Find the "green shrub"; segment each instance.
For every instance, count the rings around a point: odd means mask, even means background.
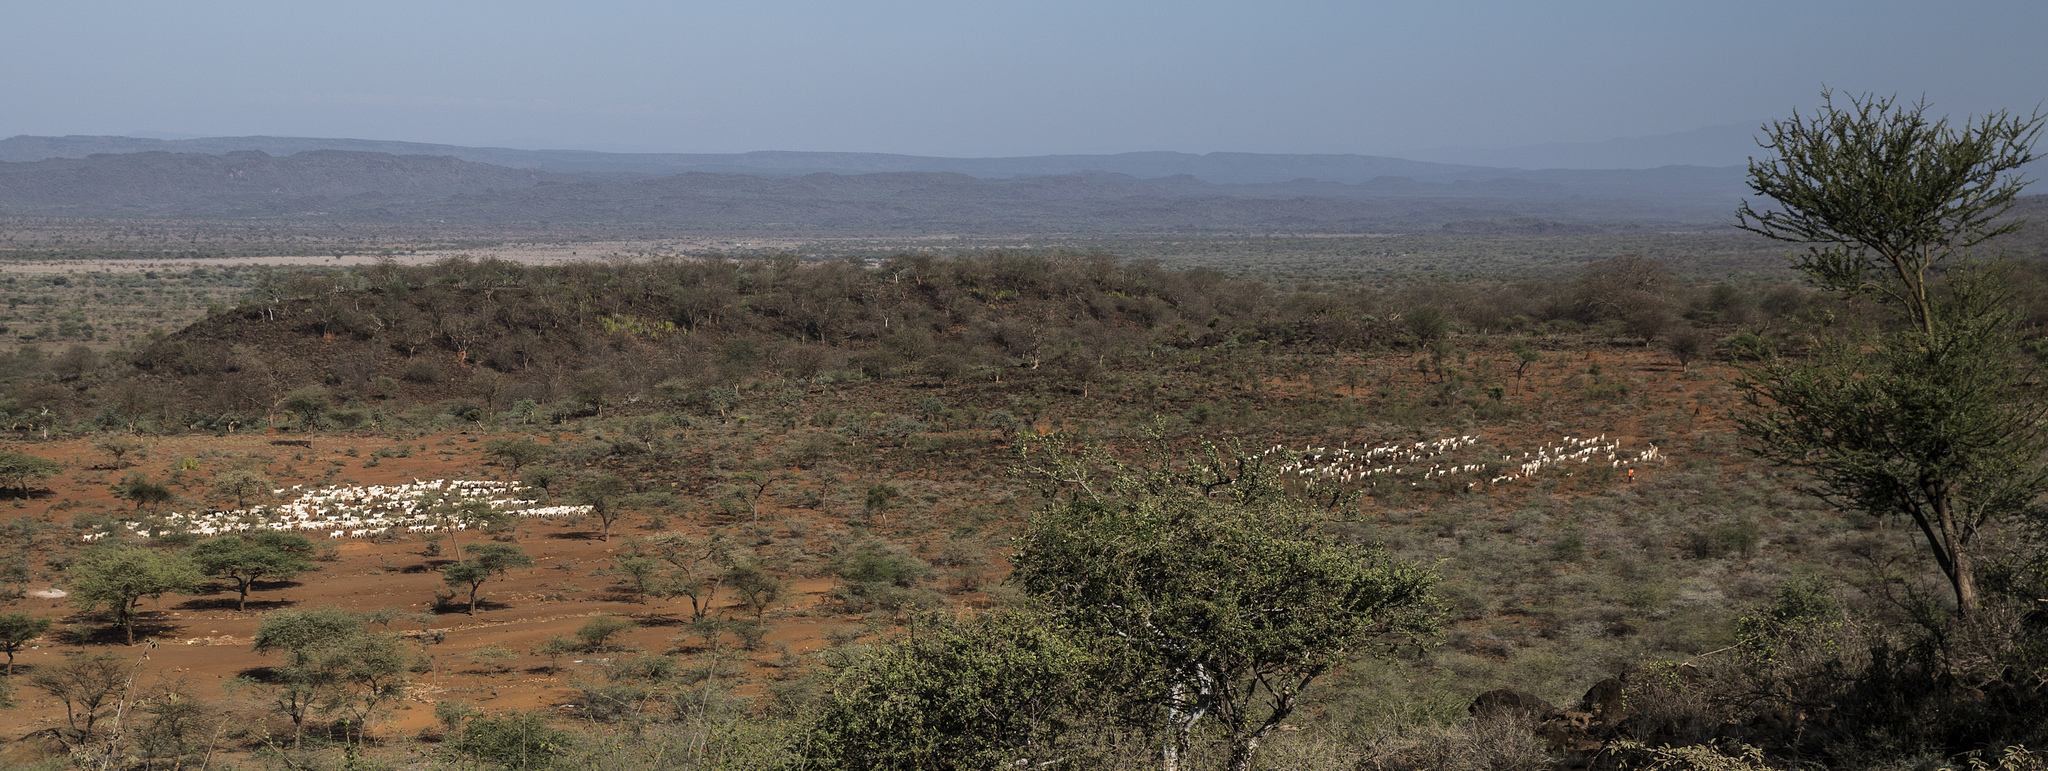
[[[1631,393],[1631,385],[1621,380],[1595,383],[1585,388],[1585,399],[1601,401],[1614,401],[1624,398]]]
[[[506,769],[540,769],[550,767],[556,758],[564,756],[574,748],[574,735],[549,725],[541,714],[528,713],[503,717],[473,716],[468,718],[453,749],[462,756]]]
[[[613,638],[635,626],[633,621],[606,614],[599,614],[578,628],[574,635],[581,641],[582,649],[593,652],[605,650],[609,647]]]
[[[855,612],[878,609],[896,611],[918,606],[935,605],[942,601],[937,593],[920,587],[933,574],[929,565],[915,557],[890,551],[879,544],[869,543],[859,547],[836,564],[833,572],[838,581],[831,595]]]

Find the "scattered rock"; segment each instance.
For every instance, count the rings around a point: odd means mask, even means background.
[[[1559,712],[1551,703],[1531,693],[1506,688],[1485,692],[1475,698],[1467,710],[1475,718],[1497,717],[1512,714],[1524,715],[1533,721],[1544,721]]]
[[[1625,686],[1621,678],[1609,677],[1597,683],[1590,688],[1580,702],[1579,709],[1599,717],[1603,721],[1610,724],[1618,722],[1622,718],[1620,714],[1623,710]]]
[[[1531,694],[1510,689],[1490,691],[1476,698],[1469,709],[1474,718],[1515,714],[1526,715],[1535,725],[1535,733],[1545,741],[1553,752],[1568,753],[1563,766],[1570,768],[1585,767],[1618,732],[1620,724],[1630,715],[1624,704],[1625,684],[1620,678],[1608,678],[1593,685],[1576,705],[1562,710]]]

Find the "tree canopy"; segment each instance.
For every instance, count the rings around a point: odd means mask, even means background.
[[[1043,614],[1018,610],[960,620],[938,612],[913,618],[904,637],[873,647],[843,666],[797,750],[810,767],[884,769],[1004,768],[1067,760],[1071,765],[1083,745],[1071,739],[1082,733],[1100,693],[1074,684],[1098,681],[1107,674],[1101,658],[1068,624]]]
[[[0,613],[0,651],[4,651],[8,657],[6,675],[13,675],[15,654],[27,643],[42,635],[52,626],[53,619],[34,615],[24,612]]]
[[[619,506],[619,499],[631,490],[626,480],[614,474],[600,473],[576,482],[569,496],[576,502],[590,507],[591,515],[599,519],[602,526],[602,538],[609,543],[613,525],[625,511]]]
[[[284,653],[285,663],[273,669],[267,685],[275,708],[295,724],[294,747],[298,745],[306,723],[315,716],[338,713],[355,741],[364,738],[379,707],[402,694],[410,660],[393,636],[370,632],[366,616],[334,607],[317,609],[279,611],[266,615],[253,640],[256,653]]]
[[[214,477],[209,486],[209,491],[220,498],[232,500],[237,509],[247,507],[252,499],[260,500],[270,494],[275,486],[271,480],[256,470],[245,468],[235,468],[222,471]]]
[[[1767,123],[1760,145],[1775,157],[1749,163],[1749,186],[1756,195],[1776,202],[1777,208],[1756,209],[1744,200],[1737,209],[1737,226],[1770,238],[1811,245],[1795,266],[1821,289],[1854,294],[1875,293],[1904,307],[1911,321],[1932,335],[1937,298],[1930,290],[1934,269],[1989,239],[2018,229],[2022,222],[2002,218],[2027,182],[2015,173],[2038,157],[2031,148],[2043,128],[2043,115],[2020,118],[2003,111],[1971,120],[1958,130],[1944,118],[1930,118],[1926,101],[1900,106],[1895,97],[1853,96],[1846,107],[1837,107],[1832,91],[1822,90],[1823,106],[1815,113]]]
[[[509,525],[515,518],[511,513],[495,508],[487,499],[444,490],[423,493],[418,504],[448,531],[458,560],[464,559],[464,550],[457,533],[466,529],[490,532]]]
[[[188,552],[188,556],[204,575],[233,581],[239,593],[238,611],[245,610],[251,584],[260,579],[285,580],[318,568],[310,559],[314,551],[314,544],[301,534],[264,530],[249,534],[229,534],[195,544]]]
[[[1382,549],[1350,544],[1327,532],[1327,517],[1282,486],[1277,470],[1286,457],[1209,447],[1189,461],[1156,460],[1146,469],[1103,475],[1107,460],[1073,454],[1055,440],[1027,445],[1023,472],[1039,480],[1050,505],[1033,517],[1014,560],[1016,582],[1085,634],[1117,644],[1153,671],[1152,699],[1163,723],[1165,765],[1174,770],[1194,728],[1212,715],[1230,740],[1232,768],[1248,768],[1261,741],[1292,713],[1309,684],[1348,661],[1431,635],[1435,629],[1434,572],[1394,559]]]
[[[1047,504],[1029,523],[1011,562],[1033,605],[964,621],[927,617],[845,668],[831,696],[811,717],[798,752],[821,767],[908,769],[1078,764],[1076,747],[1107,748],[1133,732],[1158,737],[1165,769],[1179,771],[1198,729],[1221,735],[1232,771],[1251,769],[1261,743],[1301,705],[1302,695],[1316,680],[1353,661],[1420,642],[1438,628],[1434,572],[1338,537],[1326,511],[1309,503],[1317,489],[1291,489],[1277,470],[1292,458],[1288,453],[1256,454],[1209,445],[1189,460],[1157,457],[1136,469],[1049,437],[1025,441],[1017,473],[1035,481]]]
[[[102,545],[85,552],[69,569],[72,603],[81,610],[89,612],[105,607],[124,630],[128,644],[134,644],[134,626],[138,605],[143,598],[156,598],[168,593],[190,593],[202,578],[199,569],[185,557],[142,548],[117,545]]]
[[[63,663],[39,666],[28,676],[30,685],[65,704],[68,725],[73,729],[90,735],[109,707],[119,702],[117,696],[126,692],[135,666],[108,651],[101,650],[95,652],[73,651],[67,653]]]
[[[513,567],[529,567],[535,564],[533,559],[517,545],[498,543],[483,543],[471,547],[468,559],[444,566],[442,570],[444,580],[451,588],[460,589],[466,588],[468,592],[468,613],[473,616],[478,608],[480,587],[493,577],[500,576]]]
[[[1862,96],[1839,108],[1825,91],[1823,107],[1816,114],[1767,124],[1764,145],[1778,156],[1750,164],[1750,188],[1779,205],[1767,211],[1741,205],[1739,226],[1769,237],[1811,245],[1796,265],[1813,284],[1841,295],[1874,296],[1894,313],[1869,330],[1842,323],[1824,331],[1806,358],[1766,354],[1744,370],[1741,385],[1752,408],[1740,423],[1764,456],[1813,473],[1813,492],[1841,505],[1877,515],[1906,515],[1917,525],[1952,590],[1959,613],[1971,614],[1979,603],[1975,572],[1977,534],[1988,522],[2019,513],[2048,487],[2048,410],[2036,394],[2032,367],[2022,358],[2018,319],[1998,269],[1968,251],[2020,225],[2001,218],[2025,183],[2014,174],[2036,157],[2031,148],[2044,123],[2043,115],[2020,119],[2001,112],[1952,129],[1945,119],[1928,119],[1926,102],[1901,107],[1891,98]]]
[[[30,485],[60,473],[65,469],[64,465],[58,462],[37,456],[14,451],[0,451],[0,486],[15,487],[25,498],[29,493]]]

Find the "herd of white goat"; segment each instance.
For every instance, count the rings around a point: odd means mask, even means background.
[[[277,498],[292,496],[288,502],[242,509],[167,514],[155,530],[136,522],[126,526],[142,537],[185,531],[204,536],[259,530],[303,531],[332,538],[363,538],[391,532],[422,533],[466,529],[466,523],[450,521],[441,514],[449,505],[472,499],[485,501],[495,510],[533,518],[573,518],[589,514],[589,506],[541,506],[518,497],[514,483],[471,480],[416,481],[410,484],[388,486],[294,487],[274,491]],[[1461,435],[1428,441],[1384,444],[1360,449],[1305,447],[1280,467],[1280,472],[1329,482],[1354,483],[1376,488],[1382,479],[1400,479],[1414,487],[1435,478],[1472,475],[1465,489],[1486,485],[1506,484],[1534,477],[1546,470],[1601,465],[1620,471],[1663,458],[1655,444],[1642,451],[1623,450],[1620,441],[1605,436],[1564,438],[1531,451],[1504,454],[1498,462],[1456,457],[1457,451],[1479,445],[1479,436]],[[88,542],[106,536],[105,532],[83,535]],[[1276,444],[1265,455],[1287,452]]]
[[[1424,481],[1457,475],[1485,476],[1483,484],[1498,485],[1532,478],[1545,470],[1599,464],[1614,470],[1630,469],[1663,457],[1655,443],[1640,451],[1623,450],[1620,441],[1603,435],[1592,437],[1565,436],[1556,443],[1546,443],[1536,450],[1502,455],[1499,462],[1458,457],[1457,450],[1475,447],[1481,439],[1474,434],[1410,443],[1392,443],[1357,449],[1345,447],[1306,447],[1295,453],[1295,458],[1281,465],[1281,473],[1314,478],[1323,482],[1355,483],[1376,489],[1382,479],[1408,480],[1408,487],[1419,487]],[[1275,444],[1265,455],[1287,452],[1287,448]],[[1474,490],[1483,483],[1476,478],[1464,486]]]
[[[518,497],[519,487],[513,483],[471,480],[416,481],[411,484],[384,486],[293,487],[274,491],[276,497],[290,499],[286,502],[242,509],[168,513],[154,531],[142,523],[127,522],[128,529],[145,538],[173,532],[189,532],[202,536],[261,530],[300,531],[332,538],[363,538],[390,532],[423,533],[467,529],[467,522],[453,521],[443,515],[450,505],[470,500],[483,500],[494,510],[532,518],[574,518],[590,513],[589,506],[541,506]],[[82,537],[89,542],[104,537],[107,533],[90,533]]]

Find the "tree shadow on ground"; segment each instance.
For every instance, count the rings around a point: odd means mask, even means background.
[[[194,611],[221,611],[238,612],[237,596],[232,595],[189,600],[173,607],[179,610]],[[259,599],[252,597],[246,604],[246,611],[240,612],[256,613],[272,611],[297,605],[297,601],[281,599]]]
[[[103,621],[91,621],[73,625],[60,632],[53,630],[51,635],[63,642],[78,645],[102,645],[116,647],[127,647],[128,637],[121,624]],[[164,611],[141,611],[134,621],[134,638],[139,644],[150,638],[172,638],[176,632],[186,628],[181,624],[173,623]]]
[[[465,599],[459,599],[448,603],[431,608],[429,612],[438,616],[445,615],[469,615],[469,602]],[[477,613],[482,613],[487,611],[508,609],[511,605],[480,598],[476,605]]]
[[[638,627],[681,627],[686,625],[690,622],[682,616],[654,611],[643,613],[629,614],[625,617],[632,619]]]

